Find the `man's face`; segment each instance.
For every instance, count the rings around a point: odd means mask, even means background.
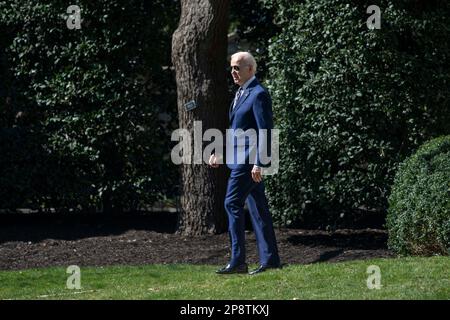
[[[244,61],[245,60],[232,59],[230,65],[231,69],[231,73],[235,84],[241,86],[248,80],[253,76],[253,71],[252,66]]]

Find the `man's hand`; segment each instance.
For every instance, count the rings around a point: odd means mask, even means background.
[[[252,178],[253,180],[258,183],[262,181],[262,169],[259,167],[255,165],[254,164],[252,171],[251,170]]]
[[[218,158],[214,155],[216,154],[212,154],[210,157],[209,161],[209,165],[214,168],[218,168],[219,166],[218,162],[217,164]]]

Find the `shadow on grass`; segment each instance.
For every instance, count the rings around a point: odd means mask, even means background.
[[[288,240],[291,244],[296,245],[319,246],[336,247],[348,250],[355,250],[359,249],[364,250],[370,250],[387,249],[387,243],[388,235],[386,231],[382,230],[367,229],[365,230],[351,230],[345,229],[334,232],[330,232],[320,231],[313,234],[308,234],[294,235],[289,237]]]

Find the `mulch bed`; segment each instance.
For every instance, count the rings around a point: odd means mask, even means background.
[[[76,265],[83,266],[130,265],[181,263],[198,264],[223,265],[229,260],[230,248],[228,234],[210,235],[191,237],[183,236],[176,233],[176,213],[150,213],[137,215],[107,216],[41,216],[33,214],[25,215],[0,215],[0,270],[12,270],[43,267]],[[394,257],[394,254],[386,247],[387,235],[386,230],[374,229],[365,229],[355,230],[345,229],[332,232],[299,229],[277,228],[276,233],[282,264],[307,264],[321,262],[334,262],[361,259]],[[248,263],[258,263],[255,237],[252,231],[246,231]]]

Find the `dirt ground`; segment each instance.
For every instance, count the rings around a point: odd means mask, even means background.
[[[33,215],[12,216],[4,214],[0,215],[0,270],[12,270],[41,267],[78,265],[84,266],[129,265],[181,263],[197,264],[224,265],[229,260],[230,248],[228,234],[187,237],[175,233],[176,223],[176,213],[151,213],[150,214],[130,215],[116,217],[106,216],[94,216],[53,217]],[[395,256],[386,248],[387,234],[385,230],[373,229],[350,230],[346,229],[331,232],[312,230],[277,228],[276,233],[282,264],[307,264],[327,261],[332,262]],[[258,263],[255,237],[252,231],[247,230],[246,237],[248,263]]]

